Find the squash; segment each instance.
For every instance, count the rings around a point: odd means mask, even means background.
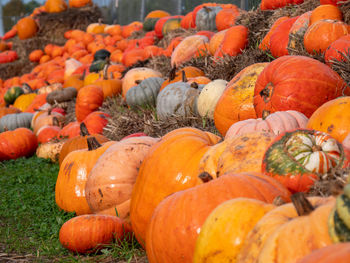
[[[2,132],[8,130],[14,130],[21,127],[26,128],[30,128],[33,115],[32,113],[12,113],[14,114],[10,114],[3,116],[0,120],[0,132]]]

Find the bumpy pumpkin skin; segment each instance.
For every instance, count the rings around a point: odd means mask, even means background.
[[[239,197],[245,197],[260,200],[271,204],[276,196],[285,195],[262,177],[247,173],[242,174],[227,174],[219,178],[189,189],[172,194],[163,200],[157,207],[154,212],[147,231],[146,248],[147,255],[150,263],[179,262],[193,262],[193,258],[195,247],[195,243],[202,226],[206,219],[213,209],[223,202]],[[163,248],[165,243],[168,249]]]
[[[304,216],[298,216],[296,209],[292,203],[285,204],[278,207],[265,214],[257,223],[247,236],[237,259],[236,263],[286,263],[297,262],[297,260],[308,254],[313,250],[323,247],[332,243],[327,228],[327,220],[332,208],[334,205],[334,198],[310,197],[309,201],[315,209],[311,214]],[[293,249],[290,249],[290,244],[294,244]]]
[[[194,128],[181,128],[172,131],[163,136],[160,141],[153,145],[144,159],[141,165],[137,179],[132,192],[131,202],[130,217],[133,230],[139,242],[144,246],[147,226],[154,210],[159,203],[167,196],[175,192],[189,188],[201,183],[197,177],[197,171],[200,160],[206,151],[220,140],[216,135],[204,132]]]
[[[254,90],[256,81],[259,75],[268,64],[269,63],[257,63],[247,67],[241,71],[227,84],[226,88],[217,103],[214,112],[214,119],[215,125],[219,132],[224,136],[231,125],[236,122],[243,120],[257,117],[255,111],[253,103]]]
[[[336,198],[336,204],[329,217],[328,227],[330,235],[334,243],[343,242],[350,242],[350,215],[349,211],[350,203],[350,184],[347,184],[344,188],[344,192]]]
[[[73,252],[80,253],[89,253],[94,252],[113,242],[113,240],[117,240],[121,241],[126,238],[131,234],[131,230],[125,222],[119,218],[114,216],[96,215],[83,215],[72,218],[63,224],[59,232],[59,239],[62,246]]]
[[[293,130],[299,128],[305,128],[308,122],[308,118],[303,114],[297,111],[279,111],[269,115],[265,118],[251,119],[240,121],[235,123],[230,127],[225,136],[225,139],[231,138],[235,136],[257,131],[271,132],[277,136],[286,131]]]
[[[350,132],[350,122],[348,121],[350,117],[350,96],[345,97],[340,97],[336,99],[327,102],[321,106],[313,113],[308,122],[307,128],[316,130],[328,133],[333,137],[341,143]]]
[[[69,153],[63,161],[60,168],[56,183],[55,192],[55,197],[56,203],[59,207],[59,208],[69,212],[75,212],[77,215],[90,214],[91,212],[86,200],[85,186],[90,172],[97,160],[114,142],[108,142],[96,149],[90,151],[87,149],[79,150]]]
[[[313,251],[308,255],[301,259],[298,263],[346,263],[349,261],[350,255],[350,242],[345,242],[347,243],[342,243],[332,244],[322,248]]]
[[[293,54],[293,50],[297,49],[303,46],[303,43],[304,35],[310,23],[310,18],[312,11],[310,11],[301,15],[294,23],[290,29],[289,32],[288,50],[289,54]]]
[[[327,173],[330,169],[343,167],[346,159],[342,145],[333,138],[327,134],[313,130],[299,129],[294,131],[286,132],[277,137],[268,148],[263,158],[262,167],[262,172],[275,178],[293,192],[307,192],[309,189],[320,176]]]
[[[324,64],[312,58],[301,56],[283,56],[271,62],[261,73],[258,77],[256,82],[254,94],[254,107],[258,117],[263,117],[263,113],[272,113],[276,111],[296,110],[299,111],[309,118],[316,109],[326,102],[343,95],[343,90],[345,95],[350,94],[350,89],[344,89],[346,84],[337,73]]]
[[[96,214],[114,215],[118,214],[118,217],[125,219],[129,217],[131,192],[137,177],[139,168],[145,156],[148,152],[151,146],[158,141],[158,139],[145,136],[140,137],[135,137],[123,140],[110,147],[106,151],[98,160],[91,171],[85,187],[87,201],[92,212]]]
[[[214,209],[207,218],[201,228],[201,230],[196,242],[193,263],[209,262],[234,262],[236,259],[239,252],[248,233],[252,229],[262,216],[274,208],[275,206],[258,200],[247,198],[235,198],[221,204]]]

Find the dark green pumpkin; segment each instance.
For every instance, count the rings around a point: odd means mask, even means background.
[[[334,242],[350,242],[350,184],[345,186],[343,194],[339,195],[336,200],[336,204],[334,209],[330,215],[329,220],[329,232],[331,237]]]
[[[90,66],[89,71],[91,72],[95,72],[97,73],[104,69],[105,65],[106,67],[107,61],[105,60],[97,60],[93,62]]]
[[[143,26],[143,30],[149,32],[147,31],[151,31],[154,30],[156,22],[160,19],[158,18],[148,18],[144,21]]]
[[[96,51],[94,55],[94,61],[101,60],[105,60],[110,57],[111,53],[107,50],[105,49],[101,49],[97,51]]]
[[[21,95],[25,93],[24,92],[22,88],[17,86],[12,86],[14,87],[9,88],[5,94],[4,97],[4,101],[8,104],[13,104],[16,99]]]

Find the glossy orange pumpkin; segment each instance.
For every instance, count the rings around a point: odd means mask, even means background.
[[[38,29],[38,27],[34,19],[30,17],[26,17],[21,19],[17,22],[17,31],[18,37],[22,40],[27,39],[33,37],[36,33]]]
[[[102,105],[104,98],[103,90],[98,86],[94,85],[90,85],[82,88],[78,91],[75,110],[77,121],[83,121],[87,115],[96,110]]]
[[[324,4],[326,5],[320,5],[313,10],[310,19],[310,25],[311,25],[320,20],[328,19],[333,20],[337,20],[342,21],[343,17],[341,10],[336,6],[334,5],[328,4]]]

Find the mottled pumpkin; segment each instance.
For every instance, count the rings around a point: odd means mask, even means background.
[[[269,63],[256,63],[245,68],[241,71],[228,83],[226,88],[217,103],[214,112],[214,118],[215,126],[222,135],[224,136],[231,125],[236,122],[243,120],[257,117],[255,111],[253,103],[254,90],[256,81],[259,75],[268,64]]]

